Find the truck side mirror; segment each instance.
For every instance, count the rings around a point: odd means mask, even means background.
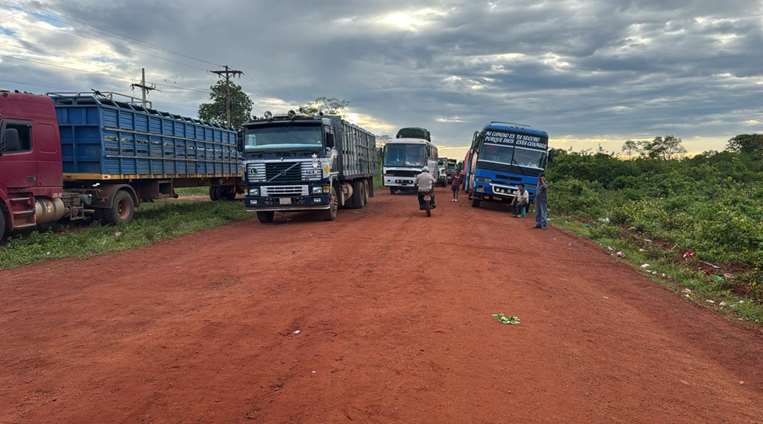
[[[326,136],[326,147],[329,148],[334,148],[335,146],[334,134],[331,133],[327,133]]]

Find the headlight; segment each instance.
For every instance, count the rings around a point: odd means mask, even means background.
[[[315,194],[321,194],[322,192],[322,187],[318,186],[314,186],[312,189],[312,193]]]
[[[249,196],[259,196],[260,191],[259,188],[250,188],[248,192]]]

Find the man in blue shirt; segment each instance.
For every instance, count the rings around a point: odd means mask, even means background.
[[[548,226],[547,192],[548,186],[543,174],[539,177],[535,192],[536,220],[536,226],[533,228],[540,229],[544,229]]]

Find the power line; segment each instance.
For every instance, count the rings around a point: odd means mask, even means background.
[[[125,41],[131,41],[135,43],[141,44],[151,49],[171,54],[208,65],[217,66],[221,66],[221,65],[202,58],[171,50],[154,46],[147,42],[133,37],[96,27],[90,22],[85,21],[69,14],[65,14],[46,7],[48,11],[86,26],[96,32],[104,33]]]
[[[78,68],[66,66],[40,60],[36,60],[31,58],[26,57],[22,57],[10,55],[3,55],[2,58],[7,58],[18,61],[34,63],[66,70],[78,72],[84,74],[96,75],[114,80],[132,83],[133,81],[122,78],[116,77],[102,72],[86,71]]]
[[[105,73],[99,72],[88,71],[77,68],[56,64],[49,62],[27,58],[12,56],[0,56],[7,59],[14,60],[22,62],[26,62],[63,69],[69,71],[73,71],[83,75],[88,75],[97,76],[110,79],[116,81],[124,82],[134,84],[134,81],[127,79],[114,76]],[[209,90],[187,87],[183,87],[176,83],[166,80],[165,82],[174,86],[176,86],[171,88],[163,88],[162,91],[172,91],[195,92],[207,95],[209,94]],[[35,86],[26,82],[21,81],[3,80],[7,82],[17,84],[23,84],[34,88]],[[40,88],[44,90],[49,90],[49,87],[36,86],[36,88]]]

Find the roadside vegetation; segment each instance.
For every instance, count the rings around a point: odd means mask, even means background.
[[[148,245],[158,241],[174,238],[200,230],[221,225],[233,221],[246,219],[249,215],[245,211],[240,202],[200,202],[176,200],[142,204],[131,223],[119,226],[111,226],[94,223],[58,224],[45,231],[38,231],[14,234],[0,250],[0,269],[12,268],[48,259],[71,257],[86,257],[112,251],[119,251]]]
[[[193,187],[179,188],[175,190],[178,195],[182,197],[185,196],[209,196],[209,186],[200,186],[198,187]]]
[[[644,272],[671,285],[686,297],[728,312],[747,320],[763,322],[763,136],[735,136],[725,152],[708,152],[689,158],[677,157],[683,151],[678,138],[667,137],[648,142],[627,142],[623,150],[636,158],[624,160],[611,153],[553,151],[548,173],[553,188],[549,193],[552,212],[562,226],[594,239],[615,254],[633,262]]]

